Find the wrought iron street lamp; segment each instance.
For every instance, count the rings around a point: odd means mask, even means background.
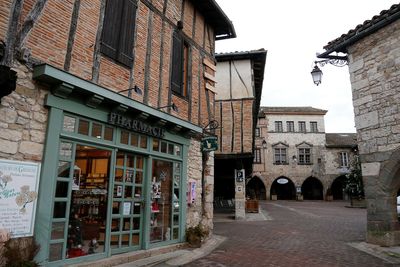
[[[347,56],[329,56],[329,58],[327,59],[316,61],[314,63],[314,67],[311,73],[314,84],[318,85],[321,84],[323,74],[321,70],[318,66],[322,67],[326,65],[326,64],[330,64],[338,67],[342,67],[348,65],[348,61]]]

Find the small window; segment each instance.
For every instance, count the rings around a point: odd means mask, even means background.
[[[311,132],[316,133],[318,132],[317,122],[310,122],[310,128]]]
[[[301,132],[305,133],[306,131],[306,125],[305,121],[299,121],[298,124],[299,128],[298,131]]]
[[[282,121],[275,121],[275,132],[283,132]]]
[[[252,162],[257,163],[261,163],[261,150],[258,148],[257,147],[254,151],[254,161]]]
[[[298,149],[299,157],[299,164],[311,164],[311,149],[309,148],[300,148]]]
[[[135,0],[107,0],[106,4],[101,42],[101,52],[105,55],[128,67],[132,68],[133,60],[133,47],[135,32],[135,25],[137,4]]]
[[[294,121],[287,121],[287,132],[294,132]]]
[[[280,165],[282,164],[286,164],[287,162],[287,153],[286,148],[274,148],[274,164]]]
[[[255,128],[255,137],[260,137],[260,128],[256,127],[258,128]]]
[[[348,153],[346,152],[340,152],[340,167],[349,167],[349,160]]]
[[[171,88],[172,92],[176,94],[184,97],[188,97],[189,85],[189,64],[190,64],[189,60],[190,48],[188,42],[184,41],[182,33],[179,31],[174,31],[173,36],[172,59],[171,66],[172,70],[171,75]]]

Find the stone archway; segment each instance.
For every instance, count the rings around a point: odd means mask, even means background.
[[[311,176],[306,179],[303,183],[301,189],[304,201],[305,200],[323,200],[323,186],[319,179],[316,178]]]
[[[259,177],[255,176],[254,176],[247,182],[246,187],[246,196],[250,198],[250,199],[265,200],[266,200],[266,188],[263,182]]]
[[[400,189],[400,147],[391,153],[384,162],[362,162],[363,170],[363,177],[366,200],[367,200],[367,242],[377,244],[383,246],[394,246],[400,244],[400,225],[397,216],[397,195]],[[376,168],[380,165],[379,172]]]
[[[281,176],[274,180],[274,181],[271,186],[270,192],[271,198],[272,199],[273,199],[275,195],[277,200],[295,200],[296,198],[296,191],[294,183],[288,178],[286,177]]]
[[[333,200],[345,200],[345,194],[344,190],[346,177],[345,175],[340,175],[342,176],[337,177],[332,183],[330,187],[331,194],[333,198]]]

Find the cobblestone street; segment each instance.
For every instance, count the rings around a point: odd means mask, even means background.
[[[262,209],[267,213],[270,220],[262,221],[237,221],[215,222],[215,234],[227,237],[226,241],[210,254],[205,257],[186,265],[195,267],[204,266],[286,266],[304,266],[308,267],[339,266],[395,266],[374,256],[354,248],[349,244],[365,241],[366,217],[366,209],[346,208],[347,202],[306,201],[302,202],[290,201],[269,201],[260,203]]]

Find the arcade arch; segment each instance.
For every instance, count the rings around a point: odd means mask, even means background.
[[[316,178],[311,176],[306,179],[303,183],[301,189],[304,201],[305,200],[323,200],[323,186],[319,179]]]
[[[272,183],[270,191],[271,198],[271,200],[273,195],[276,195],[278,201],[279,200],[295,200],[296,198],[296,192],[295,185],[289,178],[282,176],[274,180],[274,182]]]
[[[254,176],[247,182],[246,187],[246,196],[250,198],[250,199],[265,200],[266,200],[266,188],[262,180],[257,176]]]
[[[330,187],[331,193],[334,201],[335,200],[344,200],[346,199],[346,195],[344,191],[345,185],[346,176],[344,175],[340,175],[342,176],[337,177],[332,183]]]

